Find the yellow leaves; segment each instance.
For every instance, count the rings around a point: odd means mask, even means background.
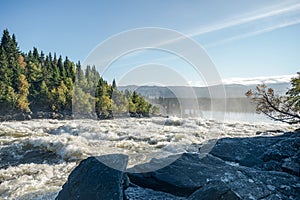
[[[26,76],[22,74],[21,74],[19,78],[20,82],[20,85],[18,89],[19,89],[20,93],[27,94],[28,96],[29,92],[28,90],[29,88],[29,84],[27,80],[26,81]]]
[[[53,102],[52,106],[51,106],[54,111],[63,110],[65,108],[67,100],[68,89],[64,83],[62,80],[60,86],[51,90],[52,102]]]
[[[129,110],[130,112],[134,112],[135,114],[136,110],[136,106],[131,100],[129,103]]]
[[[103,96],[97,97],[96,102],[96,108],[97,112],[101,113],[105,115],[108,115],[111,110],[112,106],[112,101],[109,96],[105,95],[101,95]]]
[[[30,103],[28,101],[28,97],[27,99],[29,92],[29,84],[26,79],[26,76],[22,74],[21,74],[19,78],[20,84],[18,88],[17,100],[16,104],[18,108],[22,111],[30,111],[29,107]]]
[[[20,68],[25,69],[26,65],[27,65],[25,61],[24,62],[24,57],[21,55],[19,55],[18,58],[18,63],[20,67]]]
[[[252,89],[249,90],[244,94],[248,97],[252,96],[252,90],[250,90]]]

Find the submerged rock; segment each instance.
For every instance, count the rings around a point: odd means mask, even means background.
[[[50,151],[45,150],[38,147],[30,146],[25,146],[13,144],[10,144],[12,145],[2,147],[0,153],[0,169],[5,169],[11,166],[17,166],[23,164],[35,163],[36,164],[46,164],[44,163],[53,164],[57,164],[61,162],[60,158],[58,158],[56,154]]]
[[[90,199],[97,200],[119,200],[123,199],[124,188],[124,176],[123,172],[126,168],[128,160],[127,156],[119,154],[114,154],[110,155],[106,155],[98,157],[90,157],[82,161],[72,172],[68,177],[68,181],[64,184],[62,189],[56,198],[56,200],[80,200],[78,199],[86,200]],[[102,163],[102,161],[111,163],[118,167],[117,169],[114,169]]]

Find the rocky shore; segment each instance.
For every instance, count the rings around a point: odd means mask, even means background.
[[[206,199],[265,199],[269,200],[280,199],[299,199],[300,193],[300,129],[293,132],[287,132],[277,136],[262,136],[247,138],[226,138],[220,139],[209,153],[204,155],[199,153],[204,146],[198,145],[199,152],[185,152],[181,157],[171,164],[155,171],[144,173],[138,173],[166,161],[163,159],[153,159],[148,163],[135,166],[129,169],[126,169],[128,159],[126,155],[115,154],[97,157],[90,157],[84,160],[73,170],[56,199],[99,199],[103,200],[110,199],[144,200],[153,199],[179,199],[197,200]],[[115,169],[106,166],[103,161],[108,161],[118,168]]]
[[[4,114],[0,114],[0,122],[5,121],[19,121],[35,119],[50,119],[67,120],[71,120],[75,118],[78,119],[99,119],[101,120],[119,118],[129,118],[127,117],[134,118],[139,118],[158,117],[162,117],[167,118],[168,116],[152,114],[150,115],[145,115],[134,113],[127,113],[112,115],[105,117],[98,116],[94,113],[75,115],[71,112],[51,112],[37,111],[39,112],[35,112],[21,113],[23,112],[9,114],[9,113]]]
[[[57,119],[64,120],[73,119],[73,116],[71,112],[63,112],[59,113],[55,112],[49,112],[40,111],[36,112],[27,112],[23,113],[21,112],[15,113],[11,113],[1,114],[0,117],[0,121],[19,121],[35,119]]]

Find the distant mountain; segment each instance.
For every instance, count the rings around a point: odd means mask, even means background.
[[[289,83],[291,79],[292,78],[298,76],[295,74],[291,75],[286,75],[268,76],[253,77],[243,78],[231,78],[223,79],[223,84],[226,85],[234,84],[249,85],[255,85],[264,83],[267,84],[274,84],[285,83]]]
[[[123,91],[126,90],[135,91],[144,96],[150,98],[157,98],[161,97],[166,98],[210,98],[210,94],[209,91],[213,89],[222,89],[222,86],[218,85],[219,86],[199,87],[177,86],[170,86],[166,87],[158,86],[141,86],[132,85],[128,86],[120,86],[117,88]],[[256,85],[229,84],[224,85],[225,92],[227,98],[241,98],[245,97],[245,93],[250,89],[254,89]],[[287,82],[283,83],[273,83],[267,84],[267,86],[273,88],[277,94],[281,95],[285,94],[285,93],[290,86],[291,85]],[[214,96],[217,98],[222,98],[221,94],[220,96]]]

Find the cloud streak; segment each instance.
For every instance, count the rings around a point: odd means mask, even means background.
[[[233,37],[216,42],[212,44],[204,45],[207,47],[212,47],[226,43],[236,40],[261,34],[282,28],[300,23],[300,3],[290,5],[283,7],[280,5],[275,8],[273,7],[271,11],[270,8],[267,12],[266,10],[253,13],[249,13],[242,16],[238,16],[233,20],[205,27],[199,30],[189,33],[182,37],[174,38],[171,40],[165,41],[158,45],[162,46],[170,44],[186,39],[186,37],[191,37],[191,38],[215,32],[233,28],[242,27],[248,29],[246,33],[241,33]],[[255,26],[260,25],[260,30],[248,30],[252,28],[249,26],[254,24]],[[270,23],[278,23],[270,26]]]
[[[253,36],[258,35],[275,30],[286,27],[298,24],[300,23],[300,19],[298,19],[296,20],[279,24],[265,28],[264,28],[260,30],[250,32],[243,34],[242,34],[232,37],[223,40],[217,41],[219,42],[212,43],[205,45],[204,46],[208,48],[213,47],[224,44],[237,40],[250,37]]]
[[[275,10],[269,11],[265,13],[255,13],[249,16],[244,17],[242,16],[236,17],[236,20],[233,20],[228,22],[220,23],[215,25],[209,26],[189,34],[187,35],[191,37],[192,37],[212,32],[218,31],[236,26],[238,26],[251,23],[268,18],[272,18],[287,14],[294,12],[300,11],[300,3],[288,6],[284,8],[280,8]]]

